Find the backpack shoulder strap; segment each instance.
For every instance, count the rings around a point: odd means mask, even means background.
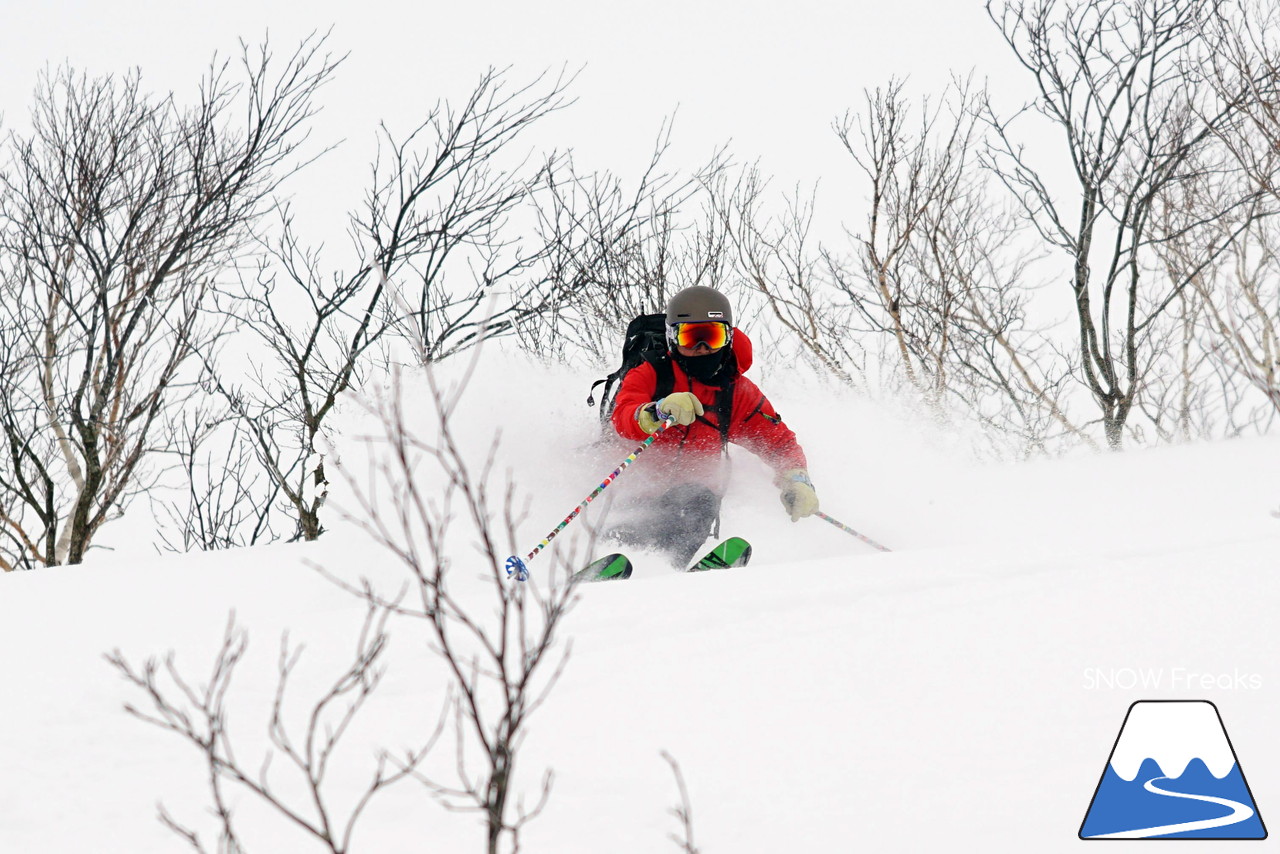
[[[702,422],[716,428],[720,435],[721,453],[727,452],[734,399],[736,391],[736,381],[739,375],[736,354],[731,354],[733,363],[728,373],[728,377],[716,391],[715,396],[715,401],[711,409],[715,413],[716,419],[715,425],[711,423],[710,419],[702,418]]]
[[[671,394],[674,389],[675,381],[674,370],[670,356],[650,361],[657,375],[657,380],[654,399],[659,400]]]
[[[736,373],[717,391],[715,405],[722,452],[726,452],[729,441],[728,437],[731,424],[732,412],[735,393],[736,379]]]

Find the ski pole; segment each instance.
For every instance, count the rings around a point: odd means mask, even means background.
[[[883,552],[890,552],[890,549],[862,534],[850,527],[838,521],[825,513],[819,511],[814,514],[838,528],[856,537],[871,546]]]
[[[628,467],[635,461],[639,454],[649,447],[662,432],[673,423],[672,417],[668,416],[659,425],[656,431],[645,439],[643,443],[638,447],[611,473],[553,530],[522,560],[516,554],[508,558],[505,565],[509,579],[512,575],[519,581],[526,581],[528,577],[527,562],[532,560],[562,530]]]

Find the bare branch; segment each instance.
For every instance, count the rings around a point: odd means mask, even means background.
[[[683,775],[679,765],[673,756],[664,750],[661,755],[670,767],[675,778],[680,798],[680,804],[669,811],[680,823],[681,830],[679,834],[673,833],[669,835],[684,854],[699,854],[699,850],[694,843],[692,814],[690,799]]]

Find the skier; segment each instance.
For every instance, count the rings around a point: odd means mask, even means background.
[[[669,360],[668,393],[659,396],[659,368],[646,360],[627,372],[621,383],[611,417],[617,434],[628,440],[642,439],[657,431],[664,418],[674,421],[647,450],[643,468],[651,485],[640,499],[621,509],[624,518],[605,535],[621,543],[664,551],[678,567],[685,568],[718,524],[720,507],[727,483],[727,443],[738,444],[763,459],[775,472],[774,485],[781,489],[781,501],[793,522],[818,511],[818,498],[808,474],[806,457],[796,438],[758,387],[743,375],[752,363],[752,346],[746,335],[734,327],[729,299],[713,288],[695,285],[672,296],[666,311],[666,331]],[[657,498],[649,498],[657,488],[663,490]]]

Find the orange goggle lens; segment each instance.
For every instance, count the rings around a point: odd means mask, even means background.
[[[680,346],[692,349],[699,344],[705,344],[712,350],[717,350],[727,345],[730,340],[731,330],[728,324],[717,322],[696,322],[678,324],[675,328],[675,342]]]

